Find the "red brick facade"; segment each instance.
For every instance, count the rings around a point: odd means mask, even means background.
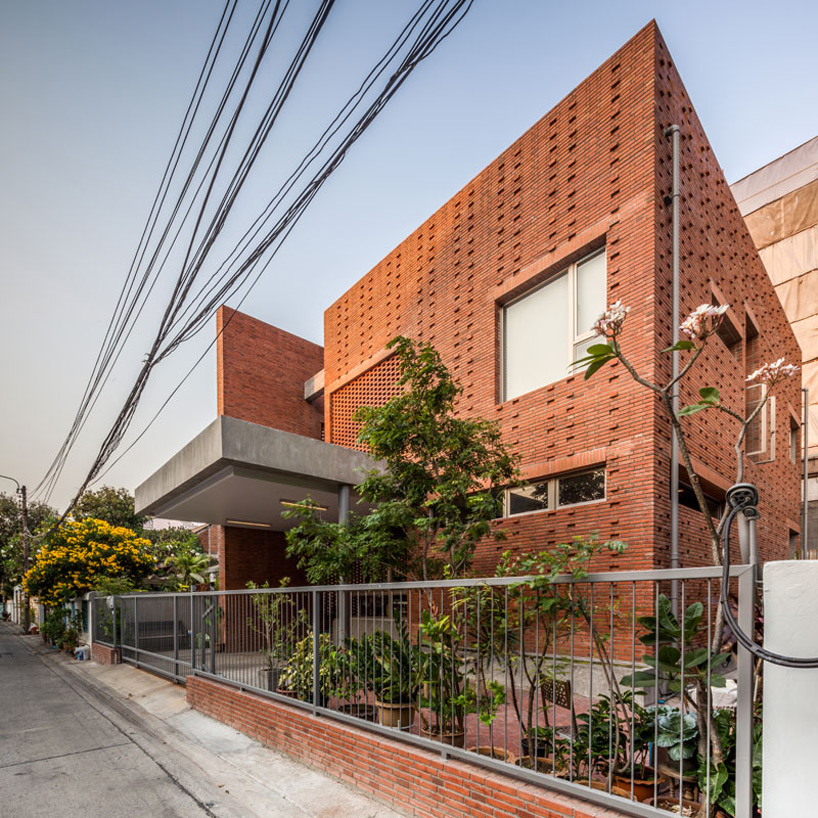
[[[197,677],[187,676],[187,700],[192,707],[296,759],[357,787],[409,814],[439,818],[555,818],[618,818],[620,813],[602,808],[580,799],[558,794],[470,764],[450,759],[444,761],[439,754],[369,733],[356,727],[328,719],[315,718],[301,709]]]
[[[507,519],[501,523],[511,537],[501,548],[532,549],[592,531],[629,542],[632,548],[615,563],[621,567],[666,566],[669,540],[669,425],[657,400],[633,381],[620,365],[609,366],[587,383],[579,373],[505,402],[501,398],[501,338],[499,317],[502,305],[602,245],[607,256],[607,303],[620,299],[631,308],[623,349],[637,368],[649,378],[669,378],[669,357],[659,352],[670,344],[671,211],[664,201],[671,188],[671,147],[663,132],[673,122],[681,127],[681,313],[723,294],[742,330],[749,312],[761,326],[761,358],[798,360],[797,344],[656,25],[650,23],[328,309],[325,314],[326,426],[329,440],[350,445],[338,426],[351,388],[390,363],[382,360],[385,343],[400,333],[434,345],[464,388],[459,411],[498,420],[507,443],[521,455],[525,477],[534,479],[592,464],[605,465],[607,476],[606,502]],[[798,469],[781,446],[775,463],[748,467],[745,478],[756,483],[763,495],[760,535],[764,557],[786,556],[790,530],[798,530]],[[694,454],[718,493],[735,481],[734,423],[709,411],[687,420]],[[717,385],[729,406],[744,408],[744,341],[732,350],[717,338],[682,396],[687,402],[700,386]],[[682,565],[711,563],[698,512],[681,509]],[[777,390],[779,421],[798,403],[795,380]],[[491,570],[497,550],[489,545],[478,556],[477,570]],[[365,373],[349,382],[349,371]]]
[[[219,345],[219,412],[316,437],[320,408],[303,401],[303,382],[323,366],[327,386],[323,410],[327,441],[355,446],[354,410],[362,403],[379,404],[389,396],[396,372],[385,346],[398,333],[435,346],[463,388],[459,412],[498,421],[507,444],[520,454],[525,479],[536,480],[595,465],[606,469],[605,500],[498,520],[510,538],[477,551],[476,572],[492,572],[499,549],[538,549],[579,534],[626,540],[631,548],[609,567],[632,568],[667,567],[669,555],[669,425],[658,399],[635,383],[620,364],[607,366],[589,381],[575,374],[510,400],[503,400],[501,312],[505,304],[594,250],[605,248],[608,304],[619,299],[631,308],[623,343],[627,356],[648,379],[667,380],[671,359],[660,351],[671,343],[671,211],[664,199],[671,190],[671,145],[663,132],[674,122],[681,129],[681,315],[702,303],[729,301],[738,339],[728,344],[716,337],[682,392],[682,403],[691,402],[700,386],[718,386],[727,405],[743,411],[745,377],[755,360],[800,359],[796,341],[657,27],[650,23],[325,311],[325,350],[237,313]],[[800,406],[795,379],[776,390],[779,439],[774,462],[748,465],[743,479],[757,484],[762,496],[759,541],[763,558],[787,557],[790,534],[799,530],[799,466],[788,458],[789,413]],[[735,422],[710,410],[685,420],[698,473],[717,500],[735,480]],[[699,511],[681,508],[681,565],[711,564],[709,547]],[[759,328],[759,338],[749,343],[747,326]]]
[[[219,527],[221,534],[219,540],[220,590],[238,590],[246,588],[249,580],[261,585],[266,581],[273,587],[278,586],[281,579],[287,576],[291,581],[291,585],[297,586],[307,584],[302,570],[297,568],[296,561],[288,559],[285,554],[286,542],[282,532],[253,530],[234,526]]]
[[[323,417],[322,400],[309,403],[304,400],[304,383],[323,368],[323,349],[317,345],[246,315],[222,306],[217,315],[217,360],[218,414],[228,416],[320,440]]]

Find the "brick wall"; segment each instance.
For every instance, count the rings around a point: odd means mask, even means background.
[[[286,541],[283,532],[254,530],[232,526],[218,527],[221,533],[219,541],[220,590],[237,590],[246,588],[248,580],[262,585],[267,580],[272,587],[277,587],[282,578],[289,577],[293,586],[306,585],[305,575],[297,566],[296,561],[288,559],[285,555]]]
[[[443,761],[438,754],[391,740],[346,724],[312,716],[304,710],[190,675],[187,679],[187,700],[191,706],[292,757],[346,782],[411,815],[451,818],[616,818],[619,814],[576,798],[561,795],[467,763],[453,760]]]
[[[320,440],[323,417],[323,403],[320,399],[311,403],[304,400],[304,383],[323,368],[323,349],[317,345],[251,317],[222,306],[217,315],[218,342],[217,349],[218,414],[232,417]]]
[[[657,36],[655,97],[657,113],[655,135],[656,178],[655,221],[657,225],[654,288],[657,369],[665,378],[670,376],[669,359],[659,352],[670,338],[671,252],[671,215],[662,198],[671,191],[671,151],[663,130],[673,122],[681,128],[680,273],[682,317],[700,303],[726,302],[731,305],[731,318],[744,337],[730,347],[718,337],[711,340],[705,358],[681,391],[682,405],[696,401],[700,386],[718,386],[724,403],[741,412],[745,409],[745,376],[762,362],[784,357],[797,362],[801,352],[721,169],[661,36]],[[748,458],[743,479],[758,486],[762,500],[758,532],[762,559],[787,559],[789,530],[799,530],[799,465],[790,460],[787,445],[790,409],[799,410],[798,378],[776,386],[778,433],[776,458],[772,463],[756,463]],[[736,480],[736,458],[733,448],[740,426],[724,414],[706,411],[685,420],[694,459],[721,478],[723,488]],[[680,526],[683,565],[712,563],[700,514],[684,513]],[[661,553],[668,553],[662,546],[669,541],[670,506],[667,492],[659,489],[656,502],[655,535]],[[660,476],[669,474],[669,429],[657,416],[654,472]],[[759,335],[753,340],[744,328],[758,325]]]
[[[765,360],[795,352],[795,341],[655,23],[651,22],[331,306],[325,313],[326,426],[329,440],[348,445],[349,394],[361,385],[388,381],[385,345],[398,333],[434,345],[463,388],[458,411],[499,421],[506,443],[520,455],[527,480],[551,474],[553,463],[579,463],[591,453],[600,453],[608,475],[605,502],[508,519],[498,523],[510,537],[501,547],[527,551],[590,532],[627,541],[631,548],[614,564],[625,569],[666,565],[669,540],[669,424],[657,399],[635,383],[621,366],[611,364],[586,383],[580,373],[510,400],[502,401],[499,317],[502,305],[594,249],[606,247],[608,304],[619,299],[632,307],[623,347],[630,359],[647,378],[667,376],[668,358],[659,351],[670,344],[670,210],[662,200],[670,189],[670,145],[662,132],[673,121],[682,127],[682,313],[713,298],[713,284],[732,303],[739,323],[749,308],[761,320]],[[769,466],[749,466],[746,478],[756,480],[763,493],[761,547],[765,557],[786,555],[788,521],[798,521],[797,466],[782,456]],[[695,457],[723,488],[733,483],[732,428],[710,411],[689,420]],[[729,404],[743,409],[744,351],[727,350],[717,338],[691,386],[718,385]],[[702,517],[684,514],[683,565],[711,563]],[[489,543],[477,554],[477,571],[491,571],[499,549]],[[779,403],[797,405],[793,384],[785,385]]]
[[[121,652],[119,648],[113,648],[95,643],[91,645],[91,659],[101,665],[115,665],[121,663]]]

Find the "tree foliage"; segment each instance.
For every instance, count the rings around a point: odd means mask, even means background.
[[[122,527],[137,531],[141,530],[146,520],[144,516],[135,514],[134,497],[127,489],[104,486],[97,490],[84,492],[76,503],[73,512],[74,520],[82,520],[90,518],[105,521],[115,527]]]
[[[13,587],[21,582],[23,573],[23,554],[21,514],[19,502],[15,496],[10,494],[0,493],[0,593],[4,597],[11,596]],[[28,505],[29,530],[32,534],[43,527],[58,516],[57,511],[45,503],[33,502]]]
[[[44,605],[55,606],[92,590],[112,579],[126,580],[136,585],[153,571],[156,562],[149,552],[149,542],[125,527],[114,527],[104,520],[88,519],[67,522],[51,534],[37,555],[33,566],[24,577],[24,587],[29,596],[37,596]]]
[[[399,393],[382,407],[361,407],[354,417],[362,424],[358,439],[384,467],[370,472],[358,490],[364,500],[376,507],[367,517],[351,515],[347,528],[319,520],[309,508],[294,511],[302,522],[288,533],[288,553],[299,558],[311,579],[324,578],[332,570],[347,570],[354,562],[363,563],[370,580],[377,565],[401,566],[401,573],[426,579],[442,576],[462,576],[471,566],[476,545],[485,536],[503,537],[501,532],[493,532],[491,522],[502,514],[502,488],[516,480],[516,458],[504,446],[497,424],[485,420],[457,417],[456,402],[462,391],[434,348],[399,336],[388,345],[395,350],[400,370]]]

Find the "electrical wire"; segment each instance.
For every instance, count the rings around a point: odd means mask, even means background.
[[[756,519],[759,515],[757,509],[758,493],[754,486],[747,484],[736,484],[727,491],[727,499],[732,508],[727,517],[722,533],[723,568],[722,579],[721,602],[725,622],[740,644],[755,657],[769,663],[790,668],[813,669],[818,668],[818,657],[794,657],[776,653],[765,649],[743,631],[736,620],[729,604],[730,532],[735,517],[741,512],[749,519]]]
[[[85,488],[95,479],[119,445],[130,424],[152,369],[183,343],[196,335],[227,296],[240,290],[255,270],[256,275],[242,298],[243,302],[324,182],[342,162],[353,143],[357,141],[419,63],[431,54],[461,21],[472,5],[471,0],[424,2],[399,37],[339,113],[288,180],[227,257],[234,270],[227,274],[223,263],[200,288],[193,301],[188,299],[196,278],[261,150],[332,8],[333,0],[326,0],[320,6],[285,75],[204,230],[198,230],[206,220],[204,215],[238,118],[277,26],[272,24],[281,5],[277,3],[255,59],[253,70],[214,156],[207,167],[210,179],[192,231],[183,267],[153,343],[121,412],[104,440],[84,482],[60,521],[64,520]],[[414,29],[421,30],[376,99],[372,102],[269,231],[252,247],[262,228],[307,169],[316,161],[324,148],[361,103],[375,78],[380,76]],[[207,349],[175,388],[145,428],[119,459],[140,439],[205,355]],[[74,440],[61,452],[59,466],[61,471]],[[180,235],[181,224],[173,240]],[[163,238],[169,234],[166,226]]]

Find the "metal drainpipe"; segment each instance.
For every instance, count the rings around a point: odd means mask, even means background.
[[[664,137],[672,139],[672,190],[669,203],[672,208],[672,344],[679,342],[679,326],[680,322],[679,309],[679,201],[680,197],[679,182],[679,148],[680,130],[678,125],[673,124],[664,131]],[[672,428],[671,435],[670,489],[671,514],[670,549],[670,569],[678,569],[680,564],[679,551],[679,447],[676,432]],[[674,614],[678,615],[678,580],[673,580],[671,586],[671,598]],[[677,382],[673,388],[671,398],[674,413],[678,413],[679,405],[679,390]],[[672,354],[672,378],[677,378],[679,371],[679,353],[675,350]]]
[[[803,487],[802,492],[803,496],[802,517],[802,542],[801,555],[802,559],[811,559],[811,551],[809,547],[808,530],[808,509],[809,491],[808,487],[809,471],[809,388],[802,388],[803,402],[803,432],[802,436],[803,450]]]

